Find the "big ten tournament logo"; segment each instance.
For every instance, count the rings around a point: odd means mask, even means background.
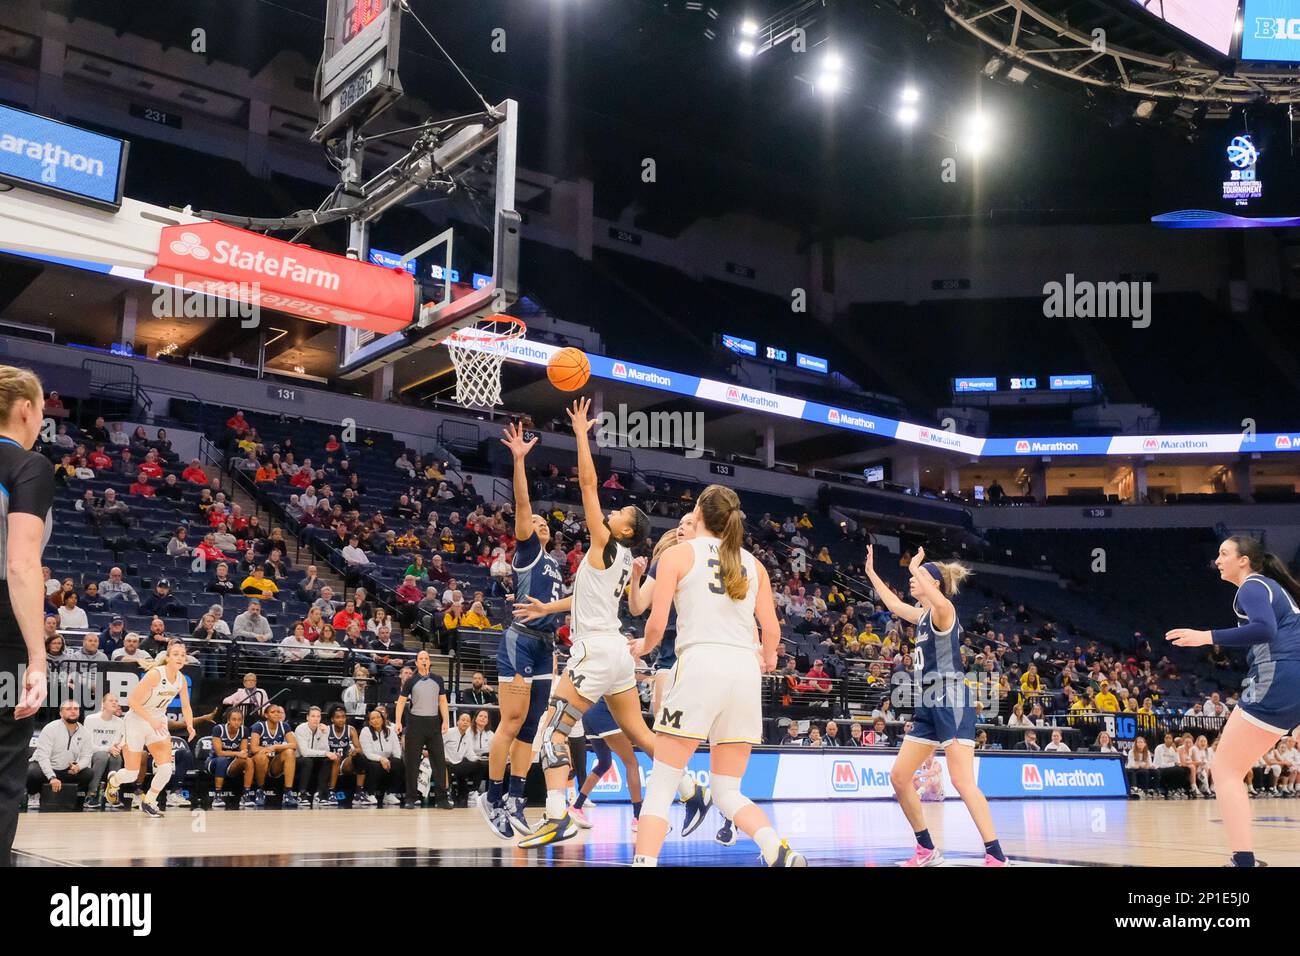
[[[1223,184],[1223,197],[1225,201],[1232,201],[1237,206],[1246,206],[1253,200],[1262,198],[1263,184],[1259,179],[1256,168],[1262,152],[1257,148],[1249,133],[1233,137],[1227,148],[1227,156],[1230,166],[1228,178]]]
[[[1043,314],[1045,318],[1110,318],[1131,320],[1132,327],[1144,329],[1150,326],[1153,286],[1151,281],[1097,282],[1077,279],[1071,272],[1065,278],[1065,282],[1047,282],[1043,288],[1044,301]]]
[[[596,442],[602,448],[680,448],[687,459],[698,459],[704,454],[704,412],[646,412],[629,410],[625,404],[619,404],[616,411],[602,411],[597,417]]]

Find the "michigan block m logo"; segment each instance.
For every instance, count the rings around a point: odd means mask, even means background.
[[[681,721],[683,714],[681,710],[671,712],[664,706],[661,718],[659,723],[681,730]]]

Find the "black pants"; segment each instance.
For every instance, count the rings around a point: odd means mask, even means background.
[[[398,788],[405,787],[404,780],[409,778],[409,772],[404,767],[404,762],[402,758],[389,758],[389,768],[385,769],[378,760],[368,760],[367,781],[367,791],[381,800],[384,794],[398,792]]]
[[[468,794],[477,790],[486,779],[487,773],[487,760],[478,761],[464,760],[448,767],[453,787],[457,791],[456,804],[461,805],[467,803]]]
[[[1159,775],[1161,786],[1165,791],[1177,790],[1188,791],[1191,785],[1189,768],[1180,766],[1160,768]]]
[[[422,750],[427,749],[431,766],[430,796],[435,799],[444,795],[447,788],[447,771],[442,738],[442,716],[412,716],[407,719],[405,730],[406,791],[408,800],[418,800],[417,786]]]
[[[1159,771],[1151,767],[1132,767],[1125,770],[1131,788],[1136,788],[1143,791],[1152,791],[1158,789],[1159,777]]]
[[[295,769],[296,789],[302,795],[309,796],[314,794],[323,797],[328,797],[330,793],[330,780],[332,763],[327,757],[308,757],[298,756]],[[313,788],[313,778],[317,785]]]
[[[64,786],[71,786],[77,789],[89,790],[92,772],[90,767],[83,767],[75,775],[66,770],[56,771],[55,776],[61,781]],[[48,780],[37,762],[31,761],[28,766],[26,790],[29,795],[39,794]]]
[[[34,721],[31,717],[20,720],[14,719],[14,705],[0,707],[0,868],[11,865],[11,852],[17,826],[20,805],[25,790],[26,772]],[[20,668],[24,667],[27,659],[25,648],[0,647],[0,671],[17,675]],[[17,630],[10,617],[9,624]]]

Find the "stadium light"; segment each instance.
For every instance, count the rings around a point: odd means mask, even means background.
[[[751,19],[745,19],[740,26],[740,32],[743,37],[756,37],[759,31],[759,24],[755,21]]]
[[[821,93],[825,95],[833,95],[839,92],[842,88],[842,79],[837,73],[822,73],[818,78],[816,85],[816,89]]]
[[[981,111],[977,111],[969,116],[963,125],[961,140],[962,146],[973,155],[977,157],[983,155],[988,149],[990,145],[992,123],[989,117]]]
[[[822,68],[823,74],[836,74],[842,71],[844,63],[842,58],[838,53],[830,52],[823,57],[822,64]]]
[[[737,50],[742,57],[749,58],[754,57],[756,50],[755,44],[751,40],[743,39],[738,43]]]
[[[921,92],[915,87],[910,85],[903,88],[900,92],[900,99],[903,104],[910,105],[918,103],[921,98]]]
[[[919,119],[919,111],[915,106],[908,104],[904,104],[898,110],[896,114],[896,118],[901,125],[908,126],[914,125]]]

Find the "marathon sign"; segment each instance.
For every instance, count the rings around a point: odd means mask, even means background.
[[[260,305],[311,320],[349,326],[384,336],[406,328],[415,316],[416,296],[415,278],[407,272],[371,264],[260,235],[217,222],[203,222],[162,228],[157,265],[145,273],[146,280],[196,291],[258,288]]]

